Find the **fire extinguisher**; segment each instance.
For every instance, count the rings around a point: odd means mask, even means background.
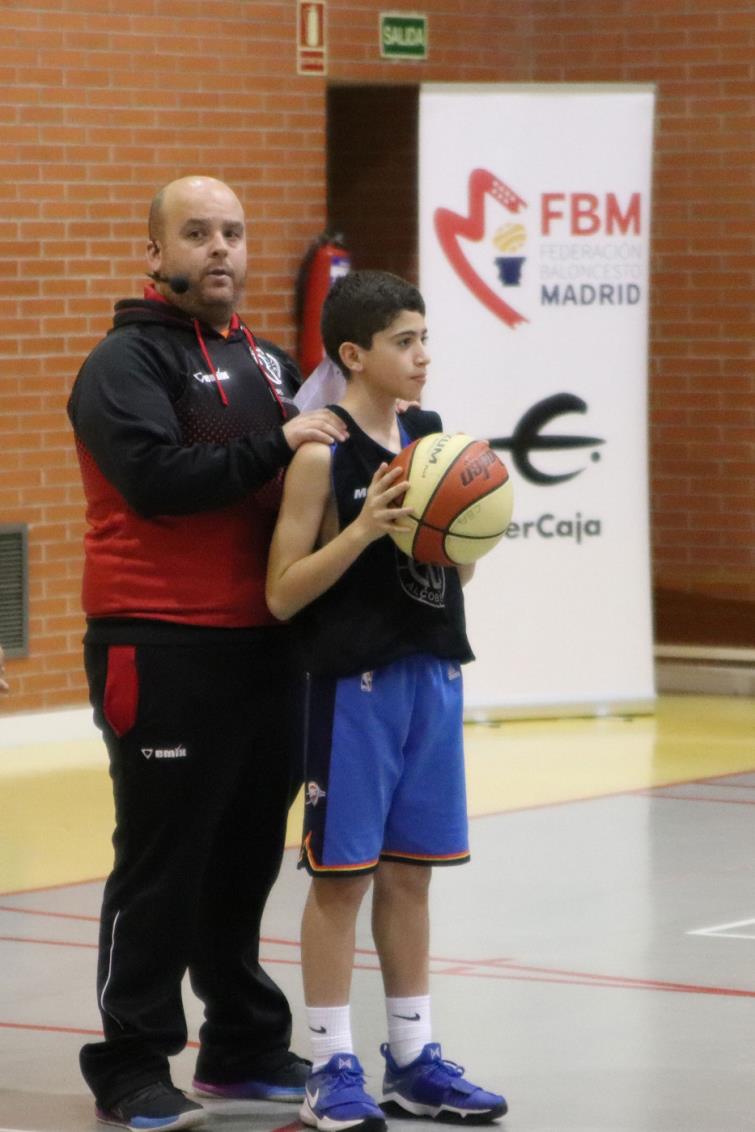
[[[296,315],[298,331],[298,343],[297,350],[299,366],[303,377],[307,377],[323,359],[324,351],[320,330],[321,313],[324,301],[330,287],[336,279],[348,273],[351,267],[351,257],[340,234],[323,232],[312,244],[305,255],[299,270],[296,287]]]

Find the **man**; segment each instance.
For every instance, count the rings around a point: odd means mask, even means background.
[[[300,444],[344,439],[344,424],[326,409],[296,415],[291,399],[299,382],[295,365],[280,349],[255,337],[235,313],[247,271],[244,211],[231,188],[212,178],[191,176],[165,185],[152,202],[147,257],[150,277],[144,299],[118,301],[112,329],[87,358],[75,382],[69,404],[87,504],[83,601],[87,619],[85,662],[94,714],[108,748],[115,800],[114,865],[103,896],[97,982],[105,1040],[83,1046],[80,1064],[102,1122],[132,1129],[183,1129],[202,1123],[205,1111],[171,1084],[168,1057],[184,1048],[187,1036],[180,986],[185,971],[206,1009],[193,1088],[202,1095],[300,1101],[309,1064],[289,1051],[291,1020],[286,997],[258,965],[261,914],[281,861],[287,809],[300,775],[302,685],[295,673],[288,627],[275,622],[264,601],[265,569],[283,470]]]

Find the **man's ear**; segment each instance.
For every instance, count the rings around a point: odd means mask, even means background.
[[[362,348],[355,343],[346,341],[339,346],[339,357],[343,363],[350,372],[361,372],[363,368],[362,356],[363,352]]]
[[[156,240],[150,239],[147,244],[146,251],[146,260],[150,271],[159,270],[161,255],[160,245]]]

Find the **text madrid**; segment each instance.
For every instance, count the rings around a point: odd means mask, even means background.
[[[635,283],[621,284],[602,283],[597,286],[587,283],[577,286],[570,284],[563,286],[556,284],[550,287],[545,284],[541,285],[541,305],[580,305],[589,306],[594,304],[601,305],[633,305],[639,302],[641,294],[640,287]]]

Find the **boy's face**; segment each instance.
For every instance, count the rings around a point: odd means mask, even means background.
[[[415,311],[401,311],[387,328],[374,334],[370,349],[352,345],[354,353],[348,363],[353,376],[359,376],[393,397],[408,401],[419,401],[426,378],[426,372],[430,359],[426,346],[427,332],[424,316]]]

